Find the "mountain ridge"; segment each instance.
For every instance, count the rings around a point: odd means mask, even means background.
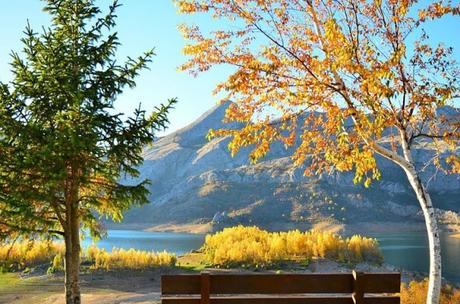
[[[233,159],[227,149],[229,137],[215,138],[209,141],[205,138],[209,129],[234,128],[238,124],[224,124],[222,120],[229,102],[211,108],[191,124],[159,139],[144,151],[144,164],[139,168],[141,180],[147,178],[151,180],[149,204],[126,212],[125,225],[138,224],[145,227],[175,225],[191,225],[204,224],[215,229],[236,224],[256,224],[269,229],[302,228],[324,223],[345,228],[365,223],[393,222],[420,225],[423,221],[417,201],[402,170],[394,164],[378,156],[377,160],[382,172],[382,180],[374,183],[368,189],[353,183],[354,173],[349,172],[309,177],[302,176],[302,169],[294,167],[289,157],[292,148],[287,150],[279,143],[274,144],[267,156],[256,164],[249,164],[248,157],[250,148],[243,148]],[[460,210],[457,197],[460,193],[460,179],[456,176],[446,176],[429,166],[421,176],[426,180],[433,176],[428,186],[437,209],[455,211],[449,216],[452,222],[458,221],[453,214]],[[414,149],[414,156],[419,166],[427,161],[431,155],[426,148]],[[445,211],[439,211],[440,217],[444,216]]]

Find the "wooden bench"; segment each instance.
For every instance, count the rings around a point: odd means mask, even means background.
[[[353,271],[353,273],[326,273],[304,274],[250,274],[240,273],[236,274],[222,273],[211,274],[205,271],[199,274],[164,275],[161,280],[162,304],[253,304],[257,303],[280,304],[400,304],[400,296],[395,294],[400,293],[400,273],[362,273]]]

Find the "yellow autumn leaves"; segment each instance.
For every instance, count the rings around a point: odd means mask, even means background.
[[[213,265],[226,267],[242,265],[249,266],[266,266],[289,260],[300,261],[309,260],[313,258],[326,258],[342,262],[356,263],[365,261],[378,263],[382,262],[383,258],[376,240],[371,238],[367,238],[357,235],[348,238],[344,238],[332,233],[313,230],[302,232],[296,230],[285,232],[269,232],[256,227],[236,226],[238,227],[226,228],[220,232],[207,236],[203,248],[209,263]]]
[[[229,149],[232,155],[248,145],[253,150],[249,158],[254,162],[265,156],[274,142],[294,144],[295,140],[285,140],[288,131],[301,141],[292,154],[295,165],[304,166],[306,174],[318,174],[355,169],[355,182],[362,182],[366,186],[380,177],[374,156],[385,151],[385,157],[401,149],[401,138],[395,130],[407,131],[420,130],[435,135],[434,140],[453,145],[448,162],[434,161],[436,165],[449,173],[460,173],[460,160],[457,149],[460,136],[459,128],[452,122],[448,123],[435,114],[436,109],[452,103],[452,91],[458,92],[458,68],[449,54],[450,48],[441,45],[435,50],[427,51],[427,38],[423,35],[407,39],[412,32],[427,20],[440,18],[447,14],[460,15],[460,7],[449,2],[437,1],[417,6],[413,1],[348,1],[304,2],[277,0],[259,1],[195,0],[175,0],[180,12],[191,15],[203,13],[217,19],[234,21],[234,26],[228,28],[217,23],[210,28],[194,24],[183,24],[180,29],[187,42],[184,52],[188,59],[180,68],[195,75],[217,66],[230,66],[234,71],[216,86],[214,93],[235,103],[226,113],[225,122],[239,122],[242,127],[211,131],[210,136],[230,136]],[[268,120],[260,113],[278,113],[277,118],[299,114],[299,125],[291,130],[283,129],[274,119]],[[348,134],[344,135],[337,127],[346,127]],[[444,153],[436,145],[436,153]],[[383,130],[392,131],[389,137]],[[442,125],[451,132],[443,132]]]
[[[159,252],[146,251],[136,250],[132,248],[127,250],[115,248],[110,252],[93,246],[87,249],[86,259],[93,262],[91,269],[102,269],[106,270],[127,269],[138,269],[136,270],[152,268],[162,266],[174,266],[176,263],[176,256],[165,251]]]
[[[64,244],[50,241],[37,241],[33,242],[24,241],[20,242],[17,242],[13,244],[4,244],[0,243],[0,265],[3,264],[6,266],[13,267],[19,269],[34,265],[45,263],[52,260],[55,255],[64,253],[65,249]]]
[[[90,268],[96,270],[101,269],[105,270],[128,269],[146,269],[164,266],[174,266],[176,263],[176,256],[165,251],[161,252],[146,251],[131,249],[123,249],[115,248],[110,252],[95,246],[91,246],[81,253],[82,260],[87,262],[91,265]],[[0,264],[7,269],[22,269],[41,264],[51,263],[54,270],[63,269],[64,244],[62,242],[42,241],[35,241],[33,242],[23,241],[12,244],[4,244],[0,245]]]

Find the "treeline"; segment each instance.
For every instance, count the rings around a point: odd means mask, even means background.
[[[63,270],[64,256],[65,249],[63,242],[41,241],[24,241],[0,245],[0,267],[6,271],[23,270],[29,267],[46,264],[50,265],[49,271],[52,272]],[[163,266],[174,266],[176,263],[176,256],[165,251],[161,252],[146,251],[131,249],[123,249],[115,248],[110,252],[95,246],[91,246],[81,252],[81,257],[84,264],[89,265],[90,269],[97,270],[101,269],[105,270],[128,269],[145,269]]]
[[[202,248],[206,255],[207,261],[212,265],[228,267],[237,266],[266,266],[289,260],[309,260],[313,258],[325,258],[341,262],[352,263],[366,262],[377,263],[383,263],[383,256],[379,248],[377,240],[356,235],[345,239],[333,233],[314,230],[303,232],[296,230],[285,232],[269,232],[256,227],[236,226],[211,235],[206,236],[205,243]]]

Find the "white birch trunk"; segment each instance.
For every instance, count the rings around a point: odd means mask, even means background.
[[[404,131],[400,130],[401,138],[401,144],[404,156],[402,158],[400,155],[377,144],[371,145],[376,152],[399,165],[404,170],[420,204],[424,217],[429,243],[429,257],[430,261],[429,270],[429,282],[427,298],[427,304],[439,304],[440,300],[441,284],[442,275],[441,268],[441,257],[440,234],[438,227],[434,208],[429,194],[426,190],[419,176],[414,163],[408,142],[406,137]]]
[[[411,185],[415,192],[422,209],[425,221],[429,243],[429,254],[430,260],[428,293],[427,298],[427,304],[438,304],[440,299],[441,283],[441,258],[440,237],[434,208],[429,195],[423,185],[415,170],[408,170],[404,169]]]
[[[437,223],[435,211],[429,194],[426,190],[416,170],[409,146],[403,132],[401,132],[401,140],[404,157],[407,163],[401,166],[404,170],[408,178],[409,182],[414,190],[423,212],[426,227],[429,243],[429,257],[430,261],[429,274],[429,282],[427,298],[427,304],[437,304],[440,302],[441,282],[442,278],[441,271],[441,257],[440,232]]]

